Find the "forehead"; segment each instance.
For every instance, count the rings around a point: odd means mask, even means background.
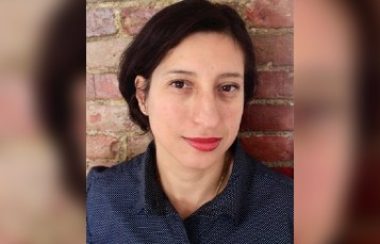
[[[238,43],[232,39],[229,35],[220,33],[208,32],[198,32],[187,37],[178,45],[169,51],[161,62],[157,67],[154,73],[158,73],[161,71],[166,71],[172,68],[190,70],[196,72],[201,72],[205,71],[210,72],[219,72],[223,71],[234,72],[239,72],[243,73],[244,67],[244,55]]]

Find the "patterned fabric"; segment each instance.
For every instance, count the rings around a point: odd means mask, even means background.
[[[90,172],[87,179],[87,243],[96,244],[163,243],[161,244],[212,243],[222,244],[227,243],[293,243],[293,183],[291,179],[272,171],[263,165],[250,158],[242,149],[240,144],[237,140],[232,147],[234,162],[231,175],[226,188],[212,200],[202,206],[186,219],[182,220],[169,201],[157,180],[157,171],[155,161],[155,149],[153,141],[144,154],[110,168],[100,167],[93,168]]]

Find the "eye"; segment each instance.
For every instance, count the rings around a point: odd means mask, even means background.
[[[234,84],[225,84],[227,85],[222,85],[220,88],[222,92],[227,93],[231,93],[237,91],[239,88],[239,86]]]
[[[171,82],[170,85],[174,87],[174,88],[181,89],[185,88],[187,85],[185,81],[183,80],[175,80]]]

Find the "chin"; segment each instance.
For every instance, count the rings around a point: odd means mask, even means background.
[[[182,165],[187,168],[195,170],[204,170],[209,168],[213,165],[212,164],[210,161],[206,162],[195,161],[187,162],[188,161],[184,162],[183,161]]]
[[[186,156],[184,154],[180,155],[178,155],[179,159],[184,157],[184,156],[187,157],[182,160],[179,161],[182,162],[182,165],[188,168],[201,170],[206,169],[210,167],[224,155],[225,151],[223,150],[215,150],[211,152],[202,152],[195,149],[189,149],[191,150],[187,150]]]

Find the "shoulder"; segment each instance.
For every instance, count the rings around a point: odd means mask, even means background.
[[[279,237],[291,240],[292,238],[294,219],[294,196],[293,179],[274,171],[261,163],[261,162],[254,161],[254,166],[252,171],[252,176],[250,180],[248,198],[248,203],[246,206],[250,215],[250,219],[263,228],[271,229],[274,232],[267,235],[274,237],[271,235],[276,232]]]
[[[135,213],[139,202],[141,202],[141,196],[143,196],[144,183],[143,179],[144,159],[144,155],[142,154],[128,161],[125,161],[112,167],[96,167],[92,168],[87,177],[87,187],[86,191],[87,195],[86,201],[87,240],[96,240],[112,238],[113,228],[109,226],[118,226],[122,212],[126,216]]]
[[[262,162],[251,159],[251,161],[254,166],[252,172],[251,183],[251,187],[254,191],[258,191],[261,195],[262,194],[282,199],[287,201],[284,202],[293,202],[294,184],[292,179],[280,173],[275,171],[262,163]]]
[[[252,204],[256,206],[260,206],[267,211],[268,214],[274,214],[278,217],[282,218],[286,222],[293,222],[294,206],[294,184],[292,179],[286,176],[274,171],[266,166],[259,162],[256,162],[255,167],[254,174],[252,178],[250,186],[251,188],[250,200]]]
[[[265,195],[269,195],[272,197],[280,197],[278,198],[286,197],[293,202],[293,180],[290,178],[271,169],[265,165],[261,162],[251,157],[244,149],[240,143],[237,143],[235,149],[235,156],[236,160],[240,163],[239,170],[239,174],[244,175],[248,175],[249,181],[250,191],[253,192],[258,196],[263,194]]]
[[[247,187],[249,187],[248,195],[249,204],[253,209],[260,208],[260,210],[265,210],[268,214],[275,213],[289,216],[285,218],[293,218],[293,198],[294,194],[293,179],[290,178],[271,169],[259,161],[252,158],[239,144],[236,148],[236,156],[243,166],[242,169],[247,170],[248,178]],[[280,209],[280,212],[276,211]]]
[[[234,156],[236,161],[240,163],[239,167],[239,175],[243,175],[247,176],[247,187],[249,187],[249,197],[253,205],[257,203],[262,203],[262,206],[270,206],[274,203],[282,207],[293,211],[293,198],[294,192],[292,179],[286,176],[274,171],[259,161],[251,157],[244,149],[238,140],[234,148]]]
[[[120,177],[123,176],[123,178],[128,178],[128,176],[133,178],[135,171],[139,171],[143,165],[142,155],[138,155],[130,160],[119,163],[111,167],[99,166],[93,167],[88,174],[87,179],[87,183],[94,183],[100,181],[107,183],[112,183],[116,181],[121,180]]]
[[[87,177],[86,184],[86,189],[88,202],[93,201],[91,202],[97,201],[102,199],[111,198],[116,195],[120,196],[123,195],[127,198],[132,195],[135,195],[135,191],[141,187],[144,167],[143,153],[128,161],[125,161],[111,167],[106,167],[100,166],[92,168],[89,173]]]
[[[248,223],[249,229],[261,230],[255,232],[257,234],[252,238],[257,238],[259,243],[272,243],[291,243],[293,239],[294,226],[293,181],[286,176],[276,172],[259,162],[255,162],[253,167],[252,167],[248,193],[247,196],[247,201],[242,208],[242,223]]]
[[[259,185],[259,186],[263,185],[270,186],[270,190],[273,191],[279,191],[279,193],[283,193],[292,195],[293,197],[293,186],[294,184],[292,179],[287,176],[284,175],[274,171],[260,162],[257,162],[256,165],[255,175],[254,179],[254,183]]]

